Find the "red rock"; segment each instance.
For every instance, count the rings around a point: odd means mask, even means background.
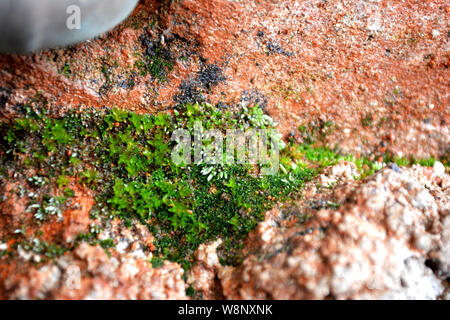
[[[168,109],[175,103],[174,98],[181,93],[180,86],[183,82],[192,81],[207,64],[216,64],[226,79],[200,90],[210,102],[237,103],[246,96],[251,98],[249,103],[264,102],[269,113],[279,122],[285,134],[301,125],[322,118],[333,122],[339,127],[353,128],[349,136],[341,135],[337,130],[326,140],[332,145],[337,144],[346,151],[368,154],[370,147],[379,144],[378,136],[393,135],[399,130],[397,121],[408,121],[409,134],[397,135],[396,143],[390,149],[394,154],[437,157],[444,155],[450,142],[448,128],[449,111],[444,101],[449,87],[447,82],[438,80],[448,78],[448,56],[443,37],[432,38],[432,31],[447,34],[446,25],[441,23],[446,17],[445,1],[439,0],[428,2],[410,0],[386,6],[383,2],[361,4],[357,0],[348,1],[344,7],[337,1],[322,2],[317,0],[299,2],[293,0],[266,2],[214,0],[202,1],[186,0],[164,4],[158,1],[142,1],[132,17],[108,35],[67,50],[55,50],[28,57],[14,56],[0,56],[1,73],[0,87],[11,89],[7,105],[30,101],[38,91],[53,104],[66,109],[88,106],[113,106],[141,111],[154,111]],[[149,31],[148,40],[165,39],[162,45],[167,47],[174,60],[173,70],[167,74],[167,82],[137,75],[133,80],[134,86],[125,89],[119,84],[135,70],[136,53],[145,53],[139,39],[147,27]],[[112,82],[110,89],[101,87],[106,83],[100,69],[105,65],[110,67]],[[381,125],[361,126],[361,119],[370,112]],[[434,134],[424,136],[423,115],[429,119]],[[57,72],[68,64],[73,72],[65,76]],[[365,150],[360,147],[361,135],[367,140]],[[377,31],[371,31],[370,24],[378,23]],[[150,20],[157,22],[153,28],[147,24]]]
[[[80,112],[86,107],[116,107],[143,112],[170,111],[176,103],[204,99],[214,104],[220,102],[238,107],[259,104],[280,123],[283,134],[293,133],[297,141],[302,139],[297,129],[301,125],[332,122],[336,129],[322,142],[347,152],[376,159],[380,152],[391,152],[395,155],[440,158],[446,155],[450,144],[448,94],[449,62],[446,19],[450,8],[444,0],[387,2],[337,1],[308,0],[262,1],[196,0],[166,1],[144,0],[128,20],[107,35],[70,48],[44,52],[30,56],[0,55],[0,119],[14,117],[14,105],[33,102],[38,92],[52,106],[63,112],[69,110]],[[386,168],[365,181],[353,181],[356,167],[346,162],[328,169],[304,190],[303,199],[292,199],[294,208],[307,210],[314,218],[301,225],[298,216],[288,220],[280,219],[283,206],[266,213],[266,218],[249,237],[244,251],[248,256],[240,268],[220,267],[215,251],[216,244],[200,246],[189,280],[205,298],[436,298],[440,293],[444,298],[442,275],[449,272],[449,178],[447,174],[436,176],[431,169],[416,167],[398,173]],[[98,236],[103,240],[114,238],[118,250],[110,250],[111,258],[101,248],[84,244],[52,261],[35,266],[33,261],[16,256],[12,259],[0,258],[0,298],[41,299],[69,298],[140,299],[184,299],[186,286],[181,277],[183,270],[179,265],[166,262],[162,268],[154,269],[149,262],[154,250],[153,236],[137,222],[129,230],[117,219]],[[94,201],[93,195],[72,182],[77,206],[63,212],[63,220],[53,219],[36,226],[32,213],[26,213],[27,199],[12,192],[16,184],[1,181],[0,236],[6,238],[25,225],[24,239],[43,230],[42,241],[71,244],[78,234],[87,232],[93,222],[88,216]],[[166,72],[165,80],[140,75],[136,63],[145,60],[145,41],[154,43],[167,52],[174,67]],[[340,204],[339,208],[310,209],[305,200],[322,200]],[[78,270],[81,274],[77,291],[68,285],[67,277]],[[439,270],[435,275],[425,267],[424,259],[439,260]],[[315,186],[317,182],[336,185],[332,190]],[[6,241],[7,247],[20,243],[21,239]],[[31,259],[42,259],[39,255],[23,251]],[[186,94],[185,85],[197,94],[193,97]],[[369,115],[372,121],[363,126],[362,119]],[[388,145],[380,148],[380,140]]]

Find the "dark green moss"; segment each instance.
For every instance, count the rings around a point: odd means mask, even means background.
[[[151,40],[150,36],[145,32],[140,38],[144,51],[141,59],[136,61],[135,66],[138,69],[141,76],[145,76],[149,74],[154,78],[161,82],[165,81],[168,73],[173,69],[174,59],[170,51],[163,46],[159,40]]]
[[[187,289],[186,290],[186,295],[187,295],[192,298],[195,297],[196,291],[195,293],[195,289],[191,286],[193,285],[189,285]]]

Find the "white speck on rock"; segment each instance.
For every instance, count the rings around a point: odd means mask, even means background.
[[[445,167],[441,162],[437,161],[436,161],[433,166],[433,171],[434,175],[440,177],[444,175],[445,173]]]
[[[432,37],[434,38],[438,38],[440,34],[440,32],[438,30],[434,29],[432,31]]]

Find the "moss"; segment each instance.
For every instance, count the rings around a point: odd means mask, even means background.
[[[66,62],[60,70],[58,70],[58,73],[65,76],[66,77],[71,77],[69,76],[73,73],[72,72],[70,65],[67,63]]]
[[[404,157],[396,157],[389,154],[384,155],[384,161],[387,162],[393,162],[400,166],[408,166],[416,164],[427,167],[431,167],[436,163],[434,162],[438,161],[435,157],[424,158],[408,157],[410,158]],[[450,165],[450,163],[449,158],[445,156],[438,160],[444,165],[447,169]]]
[[[371,127],[373,124],[373,115],[369,113],[369,114],[366,115],[361,121],[362,125],[365,127]]]
[[[194,298],[196,294],[196,292],[192,285],[191,286],[190,284],[186,290],[186,295],[192,298]]]
[[[286,200],[301,189],[302,185],[327,166],[342,160],[354,161],[365,177],[379,168],[379,164],[364,158],[358,159],[349,155],[343,155],[336,149],[315,146],[315,138],[323,139],[335,128],[331,122],[322,122],[314,126],[304,126],[299,129],[305,139],[303,144],[296,143],[291,139],[280,155],[281,163],[279,172],[272,176],[257,176],[260,165],[234,165],[211,166],[200,164],[177,166],[171,161],[170,154],[174,144],[171,140],[172,132],[178,128],[186,128],[192,135],[195,121],[201,121],[205,128],[224,131],[231,128],[244,129],[274,129],[277,125],[258,107],[244,108],[240,111],[227,111],[203,104],[183,104],[183,112],[176,111],[172,114],[143,115],[117,109],[89,110],[77,113],[71,112],[61,117],[39,109],[25,108],[25,114],[14,122],[0,125],[2,135],[0,167],[9,168],[3,172],[24,173],[29,169],[39,168],[38,175],[23,177],[29,181],[28,188],[38,196],[29,198],[37,220],[50,219],[61,212],[68,197],[73,196],[75,192],[66,186],[72,179],[95,191],[96,203],[91,213],[92,218],[108,219],[118,217],[130,226],[136,218],[154,234],[154,258],[151,262],[156,266],[166,259],[178,262],[188,269],[194,261],[193,254],[201,243],[221,238],[224,244],[219,248],[221,263],[239,264],[243,258],[240,253],[245,237],[264,217],[264,213],[280,201]],[[80,235],[72,247],[83,241],[100,245],[108,252],[113,246],[113,239],[98,241],[99,230],[93,227],[89,233]],[[279,135],[272,135],[281,148],[285,146]],[[6,175],[4,179],[15,179]],[[51,192],[60,196],[49,196]]]
[[[339,161],[349,161],[355,163],[361,175],[354,178],[362,179],[373,174],[376,171],[380,169],[386,164],[391,163],[395,163],[399,166],[410,166],[416,164],[429,167],[433,166],[436,160],[434,157],[425,158],[407,157],[397,157],[387,153],[382,156],[382,162],[371,160],[367,156],[357,157],[350,154],[345,154],[341,152],[337,146],[333,148],[324,145],[326,139],[336,128],[332,122],[320,121],[314,124],[314,122],[300,126],[298,130],[303,143],[297,143],[293,138],[289,139],[287,146],[283,154],[281,163],[286,167],[301,165],[316,168],[316,173],[321,171],[322,168],[336,164]],[[446,167],[449,167],[448,157],[445,157],[440,160]]]
[[[277,176],[257,177],[253,174],[254,168],[249,165],[226,165],[218,174],[215,167],[205,169],[206,165],[175,166],[170,159],[172,132],[177,128],[183,127],[193,132],[194,121],[202,121],[205,127],[224,130],[231,127],[250,128],[270,128],[275,124],[257,108],[253,108],[242,113],[223,112],[205,104],[185,105],[186,113],[173,115],[161,114],[152,116],[117,110],[92,111],[84,113],[70,113],[61,118],[35,110],[27,113],[25,117],[17,120],[13,129],[1,128],[9,132],[1,146],[9,155],[1,161],[18,172],[27,167],[41,167],[40,174],[30,180],[34,188],[42,188],[44,184],[53,185],[57,188],[64,188],[72,178],[96,191],[97,207],[106,212],[108,216],[119,217],[131,226],[132,219],[138,219],[155,234],[155,256],[162,259],[168,259],[179,262],[188,268],[192,262],[192,253],[201,243],[221,237],[236,245],[263,219],[263,214],[279,199],[286,196],[312,176],[308,167],[281,173]],[[39,198],[35,201],[36,218],[44,219],[45,207],[59,207],[50,202],[53,197],[47,200]],[[96,234],[80,235],[79,240],[96,243]],[[25,163],[26,152],[37,155]],[[231,257],[223,257],[227,261],[233,261]],[[7,138],[20,136],[20,140]]]
[[[357,158],[352,155],[346,155],[341,153],[337,148],[333,149],[325,146],[316,146],[313,144],[298,144],[291,141],[288,145],[287,149],[281,162],[285,168],[293,167],[310,167],[315,169],[315,173],[318,174],[324,168],[335,164],[341,161],[349,161],[355,163],[361,175],[354,178],[363,178],[373,174],[376,170],[380,169],[377,162],[371,161],[367,158],[363,157],[361,158]]]
[[[163,266],[164,264],[164,260],[158,257],[153,257],[151,261],[153,269],[154,268],[159,268]]]

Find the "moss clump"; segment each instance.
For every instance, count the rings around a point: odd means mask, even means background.
[[[263,129],[274,128],[274,123],[256,107],[244,112],[224,112],[206,104],[185,105],[185,112],[172,114],[144,115],[118,110],[92,110],[81,113],[70,113],[58,118],[29,108],[24,117],[16,120],[14,124],[3,125],[2,166],[12,168],[11,172],[22,172],[26,168],[40,168],[36,179],[63,189],[71,178],[96,191],[96,209],[108,217],[119,217],[131,226],[132,219],[138,219],[155,234],[155,259],[168,259],[179,262],[188,268],[192,260],[192,253],[201,243],[219,238],[224,239],[224,248],[239,247],[246,235],[263,219],[263,215],[275,202],[301,186],[305,180],[311,179],[313,171],[306,167],[280,172],[274,176],[256,176],[257,165],[235,165],[209,166],[202,164],[179,167],[172,163],[170,155],[174,144],[171,140],[172,132],[179,127],[193,132],[194,122],[201,121],[206,129],[250,128]],[[224,249],[223,261],[229,263],[236,262]],[[79,238],[93,243],[96,234]],[[42,186],[32,186],[37,190]]]
[[[66,62],[60,70],[58,70],[58,73],[65,76],[66,77],[71,77],[69,76],[73,73],[72,72],[70,65],[67,63]]]
[[[258,106],[237,112],[220,110],[205,103],[184,105],[183,112],[176,111],[172,114],[143,115],[117,109],[89,110],[78,113],[72,111],[63,117],[28,107],[22,116],[11,123],[0,124],[2,139],[0,146],[0,177],[5,180],[15,180],[18,175],[29,182],[23,194],[34,194],[29,210],[34,212],[37,222],[52,218],[60,214],[66,200],[74,194],[67,186],[72,179],[96,192],[96,204],[90,214],[96,218],[108,219],[118,217],[130,226],[135,218],[145,225],[155,235],[153,264],[158,267],[165,258],[180,263],[188,269],[193,261],[193,253],[200,244],[210,240],[223,239],[223,244],[219,249],[222,263],[235,264],[240,262],[239,251],[247,234],[264,218],[264,213],[275,204],[300,189],[304,182],[310,179],[324,167],[342,160],[354,161],[365,176],[380,168],[378,163],[343,155],[337,151],[324,147],[314,147],[314,130],[299,129],[309,137],[304,145],[290,141],[281,154],[280,169],[276,175],[258,176],[261,165],[237,164],[214,165],[192,164],[177,167],[171,160],[171,153],[175,143],[170,140],[175,129],[183,128],[194,134],[194,122],[201,121],[205,129],[217,129],[223,132],[227,129],[274,129],[276,125]],[[98,244],[107,250],[113,246],[113,240],[101,241],[97,239],[98,229],[86,234],[80,235],[72,247],[81,241]],[[327,134],[334,126],[325,122],[319,129],[319,135]],[[275,133],[272,137],[280,147],[284,147],[284,141]],[[38,195],[44,191],[60,196]],[[25,172],[35,172],[28,177]]]
[[[367,114],[363,119],[362,117],[361,124],[365,127],[371,127],[373,124],[373,115],[369,113],[370,114]]]

